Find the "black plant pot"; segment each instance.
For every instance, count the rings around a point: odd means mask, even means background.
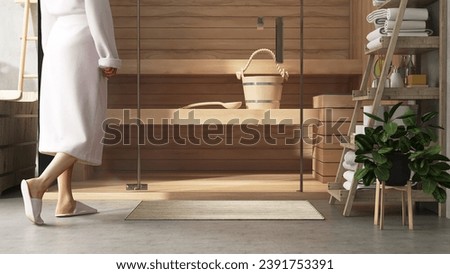
[[[392,168],[390,171],[390,175],[389,179],[385,182],[386,185],[391,186],[402,186],[406,185],[407,181],[410,179],[411,171],[408,165],[409,161],[408,157],[402,153],[398,152],[394,152],[388,156],[388,158],[392,163]]]

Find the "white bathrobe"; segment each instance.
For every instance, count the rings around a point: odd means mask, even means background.
[[[120,67],[121,63],[116,49],[111,11],[109,0],[41,0],[41,23],[42,43],[44,55],[41,79],[40,112],[40,127],[39,152],[46,154],[53,155],[59,152],[63,152],[73,156],[83,163],[93,165],[101,165],[103,147],[102,140],[104,132],[102,124],[105,119],[107,104],[107,80],[102,74],[100,67]]]

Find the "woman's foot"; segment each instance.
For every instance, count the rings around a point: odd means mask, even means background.
[[[72,199],[71,200],[67,200],[61,201],[63,200],[59,199],[56,206],[55,215],[56,216],[63,214],[67,214],[71,213],[75,210],[76,206],[76,201]]]
[[[42,189],[42,185],[41,181],[37,178],[32,178],[25,181],[28,183],[29,192],[32,198],[41,199],[46,191],[46,189]]]
[[[59,201],[57,207],[55,214],[56,217],[70,217],[84,215],[90,214],[94,214],[98,212],[95,208],[90,207],[85,204],[78,201],[73,201],[73,203],[66,203],[66,205],[62,205]]]
[[[36,198],[32,195],[29,183],[25,180],[22,180],[21,185],[21,190],[23,198],[25,213],[28,219],[32,222],[37,225],[43,225],[44,223],[40,215],[41,214],[42,206],[42,199],[40,198]]]

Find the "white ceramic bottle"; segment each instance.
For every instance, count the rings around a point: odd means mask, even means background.
[[[404,87],[404,79],[401,74],[398,70],[399,69],[395,68],[393,73],[391,74],[390,79],[390,84],[392,88],[400,88]]]

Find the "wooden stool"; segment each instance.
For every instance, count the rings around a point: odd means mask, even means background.
[[[374,217],[374,224],[380,226],[380,230],[384,228],[384,222],[385,200],[385,190],[396,190],[401,192],[402,198],[402,225],[406,225],[405,206],[405,200],[407,201],[408,213],[408,225],[410,230],[413,230],[413,218],[412,195],[412,185],[410,180],[405,186],[386,186],[384,181],[380,183],[377,179],[376,184],[375,204]]]

